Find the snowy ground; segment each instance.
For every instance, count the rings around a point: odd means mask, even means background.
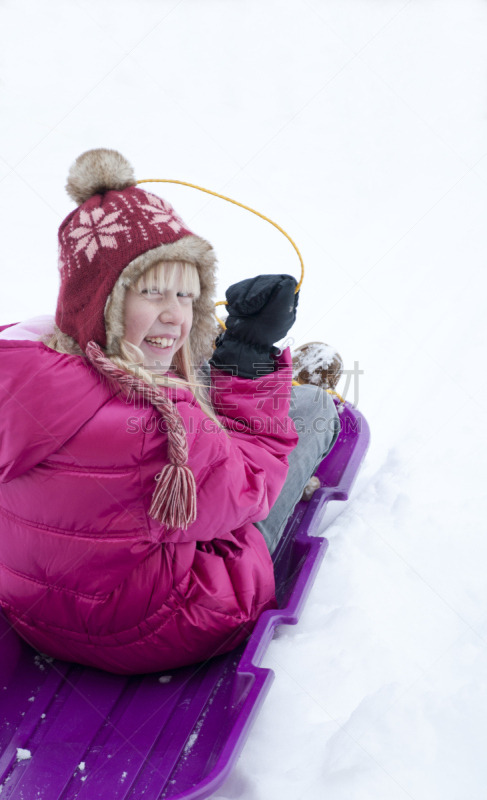
[[[0,190],[2,287],[0,321],[5,323],[54,310],[57,289],[56,228],[72,207],[63,189],[68,167],[77,155],[94,145],[119,149],[133,162],[138,177],[171,177],[207,186],[259,209],[289,231],[302,251],[307,269],[294,336],[297,344],[320,338],[337,346],[349,368],[360,363],[359,404],[372,426],[372,448],[351,501],[328,529],[329,551],[299,625],[281,629],[264,662],[277,673],[274,684],[237,767],[214,800],[484,800],[487,782],[487,547],[485,501],[486,328],[485,324],[487,181],[487,0],[92,0],[2,0],[0,7]],[[278,232],[248,213],[192,190],[170,186],[163,193],[195,230],[214,243],[220,259],[219,297],[233,281],[267,271],[299,273],[294,250]]]

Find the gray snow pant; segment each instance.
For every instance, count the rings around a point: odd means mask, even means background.
[[[304,385],[297,387],[293,387],[291,405],[289,415],[293,420],[299,436],[298,444],[288,457],[289,463],[289,471],[284,485],[267,518],[254,524],[262,532],[270,553],[274,551],[283,533],[289,518],[302,495],[304,488],[322,460],[332,448],[340,432],[340,422],[332,397],[320,387]]]

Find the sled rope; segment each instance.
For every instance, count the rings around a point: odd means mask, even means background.
[[[339,401],[343,404],[345,404],[346,401],[345,400],[339,393],[332,389],[328,389],[325,391],[330,394],[337,397]]]
[[[293,240],[285,230],[271,219],[256,210],[233,199],[208,189],[190,183],[177,180],[167,179],[143,179],[136,182],[137,184],[149,182],[163,182],[177,184],[193,188],[211,195],[221,198],[254,214],[273,225],[277,229],[287,238],[294,248],[299,258],[301,267],[301,272],[300,279],[295,290],[295,294],[299,292],[304,278],[304,263],[300,252],[297,246]],[[224,322],[215,314],[216,319],[223,330],[227,330]],[[217,301],[214,306],[222,305],[226,305],[228,301]]]
[[[254,209],[240,202],[219,193],[194,184],[178,180],[168,179],[142,179],[137,181],[137,184],[153,182],[163,182],[181,185],[196,189],[203,192],[225,200],[233,204],[251,212],[272,225],[278,230],[287,238],[294,248],[299,258],[301,270],[300,278],[295,290],[296,295],[299,291],[304,279],[304,272],[305,272],[303,259],[297,245],[285,230],[275,222],[266,216]],[[331,389],[325,390],[330,394],[337,396],[341,403],[346,402],[337,392]],[[225,323],[215,314],[216,319],[223,330],[226,330]],[[227,305],[227,301],[217,301],[214,306]],[[302,385],[298,382],[293,380],[291,385],[296,386]]]

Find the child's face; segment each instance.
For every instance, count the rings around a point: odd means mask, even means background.
[[[127,291],[125,305],[125,340],[139,347],[144,355],[144,365],[158,372],[167,372],[174,359],[175,353],[180,349],[190,333],[193,316],[193,296],[184,290],[180,270],[178,270],[170,287],[162,289],[154,288],[144,288],[140,291],[134,290]]]

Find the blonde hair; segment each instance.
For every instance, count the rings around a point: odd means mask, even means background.
[[[175,355],[175,367],[179,376],[169,376],[144,368],[144,354],[137,346],[122,339],[120,343],[120,356],[112,355],[107,356],[115,365],[127,373],[140,379],[151,387],[163,386],[174,389],[183,388],[189,390],[205,414],[216,423],[219,428],[225,429],[217,418],[209,396],[209,387],[201,380],[196,379],[197,369],[194,367],[189,337]],[[182,291],[187,292],[197,299],[200,293],[199,273],[193,263],[178,261],[160,261],[140,276],[128,290],[140,292],[146,288],[162,291],[173,286],[177,276],[181,276]],[[74,339],[57,330],[52,334],[40,338],[42,342],[55,351],[66,354],[86,356]]]
[[[189,390],[205,414],[222,427],[211,404],[208,388],[202,381],[197,379],[192,357],[190,341],[188,337],[175,355],[174,360],[177,376],[162,374],[144,367],[144,355],[139,347],[122,339],[120,343],[120,356],[113,355],[107,356],[115,365],[153,387],[162,386],[175,389],[182,388]],[[180,278],[180,290],[189,294],[196,300],[200,294],[200,283],[197,269],[193,264],[181,261],[160,261],[142,274],[128,290],[140,293],[145,289],[156,290],[160,292],[173,288],[177,278]]]

